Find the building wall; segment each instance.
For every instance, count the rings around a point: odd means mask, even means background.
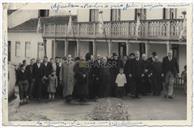
[[[18,10],[12,13],[12,14],[8,16],[8,27],[11,28],[21,24],[28,20],[32,18],[38,18],[38,10]]]
[[[89,9],[80,9],[77,11],[78,17],[77,15],[78,19],[78,22],[88,22],[89,20]]]
[[[82,58],[83,57],[84,58],[87,52],[88,54],[89,50],[89,42],[87,42],[81,41],[80,44],[80,57]]]
[[[35,33],[8,33],[8,41],[11,41],[11,61],[13,64],[17,64],[21,62],[22,62],[22,60],[26,59],[28,63],[31,58],[37,58],[38,50],[38,42],[43,42],[42,35],[43,34]],[[29,57],[25,57],[25,42],[27,41],[31,42],[30,51],[30,53]],[[20,43],[20,47],[19,56],[15,56],[15,52],[16,48],[15,47],[16,41],[19,41]]]
[[[49,10],[49,16],[62,16],[69,15],[70,14],[69,11],[71,11],[71,16],[72,15],[77,15],[77,10],[73,9],[69,10],[70,9],[60,9],[57,11],[53,10]]]
[[[161,8],[159,9],[147,9],[146,12],[147,14],[146,17],[147,15],[146,19],[163,19],[163,9]]]
[[[121,20],[134,20],[135,18],[135,10],[133,9],[129,9],[127,10],[121,10]]]
[[[96,50],[97,56],[99,54],[101,56],[108,56],[108,43],[106,42],[96,42]]]

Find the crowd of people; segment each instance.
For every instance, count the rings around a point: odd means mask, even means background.
[[[164,97],[167,98],[173,99],[174,94],[173,88],[175,79],[179,71],[177,60],[173,56],[171,51],[169,51],[167,56],[163,58],[163,60],[161,63],[159,60],[156,52],[153,52],[151,57],[147,58],[146,54],[140,55],[140,51],[136,51],[136,52],[124,57],[120,58],[117,54],[113,53],[112,57],[108,58],[106,57],[102,57],[98,54],[96,58],[88,52],[84,58],[78,58],[80,57],[72,58],[71,54],[66,57],[60,58],[61,57],[51,58],[49,62],[47,56],[42,60],[38,58],[37,60],[31,58],[29,66],[27,65],[25,59],[22,63],[17,70],[16,74],[17,84],[19,88],[20,104],[28,103],[29,100],[36,99],[36,100],[47,99],[51,101],[55,99],[55,97],[64,98],[67,103],[69,103],[73,100],[77,100],[80,102],[85,102],[89,100],[95,101],[99,98],[110,97],[117,97],[121,98],[124,96],[129,96],[133,98],[140,98],[140,96],[144,96],[149,95],[157,96],[161,95],[161,91],[164,90]]]

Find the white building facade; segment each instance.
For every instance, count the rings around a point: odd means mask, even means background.
[[[74,57],[78,56],[83,57],[89,52],[95,56],[98,54],[109,57],[114,53],[115,53],[122,57],[138,50],[142,53],[146,53],[149,58],[152,52],[156,52],[161,60],[166,55],[168,50],[172,49],[175,57],[177,58],[180,66],[180,72],[186,64],[186,35],[182,36],[185,38],[179,39],[180,35],[184,28],[184,22],[186,9],[158,8],[153,10],[143,9],[130,9],[126,10],[112,9],[80,9],[71,11],[71,17],[73,17],[69,34],[69,21],[70,13],[67,11],[60,10],[60,12],[54,12],[50,10],[42,10],[42,12],[36,12],[37,18],[41,17],[41,33],[37,33],[36,31],[30,32],[24,32],[10,31],[8,34],[8,39],[10,42],[11,54],[10,61],[16,63],[20,62],[24,59],[27,59],[48,56],[49,58],[58,56],[59,57],[67,56],[69,53]]]

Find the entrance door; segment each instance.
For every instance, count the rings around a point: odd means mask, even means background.
[[[121,57],[126,56],[126,43],[122,43],[124,42],[118,44],[118,52],[120,57],[123,58]]]
[[[173,57],[175,57],[178,61],[179,55],[179,48],[177,44],[172,44]]]
[[[64,52],[65,54],[64,50],[65,50],[64,46],[65,48],[64,41],[56,41],[55,46],[55,56],[58,57],[64,57]]]

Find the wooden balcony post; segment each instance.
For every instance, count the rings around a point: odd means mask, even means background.
[[[44,56],[47,56],[47,42],[46,38],[43,39],[44,51]]]
[[[147,57],[150,55],[148,54],[150,49],[150,45],[149,42],[145,42],[145,53]]]
[[[64,52],[66,57],[68,54],[68,42],[69,44],[68,40],[66,40],[64,41],[65,45],[65,51]]]
[[[80,25],[81,24],[77,23],[77,34],[79,37],[80,33]]]
[[[78,58],[80,55],[80,40],[78,38],[76,41],[76,48],[77,52],[76,53]]]
[[[111,57],[112,47],[112,40],[109,40],[108,43],[108,57]]]
[[[96,23],[94,21],[93,26],[93,34],[95,38],[96,35]]]
[[[126,41],[126,54],[128,57],[129,53],[129,41]]]
[[[168,39],[170,39],[170,21],[167,21],[167,25],[166,34]]]
[[[171,45],[169,41],[167,41],[166,46],[166,51],[167,51],[166,55],[168,55],[168,53],[171,49]]]
[[[96,57],[96,40],[93,40],[93,56]]]

